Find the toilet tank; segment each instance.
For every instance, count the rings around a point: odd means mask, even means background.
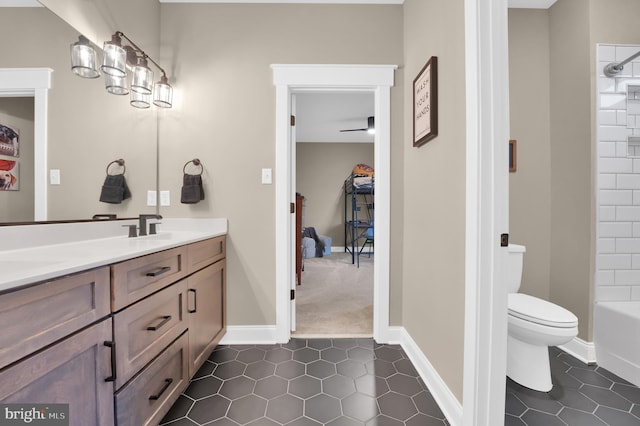
[[[513,244],[508,244],[508,253],[506,269],[506,284],[508,293],[517,293],[521,284],[523,265],[523,255],[526,250],[525,246]]]

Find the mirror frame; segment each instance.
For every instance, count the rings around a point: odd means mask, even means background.
[[[51,87],[51,75],[53,70],[49,68],[2,68],[0,72],[0,97],[34,97],[34,103],[34,221],[46,221],[48,201],[47,194],[47,145],[48,91]]]

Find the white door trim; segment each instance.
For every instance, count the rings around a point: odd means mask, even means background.
[[[34,220],[38,221],[47,220],[47,144],[48,91],[51,86],[51,75],[53,70],[49,68],[5,68],[0,70],[0,97],[34,97]]]
[[[290,338],[291,313],[289,299],[290,284],[295,278],[295,255],[291,223],[294,218],[289,209],[290,202],[295,202],[292,163],[292,144],[289,127],[291,111],[291,95],[297,91],[366,91],[374,93],[376,128],[374,143],[376,179],[376,220],[375,224],[376,246],[376,259],[374,267],[374,338],[379,342],[386,342],[390,339],[389,322],[389,252],[390,230],[390,102],[390,90],[394,83],[395,65],[277,65],[273,65],[273,82],[276,87],[276,144],[275,175],[276,293],[276,338],[278,342],[287,342]]]
[[[495,426],[504,424],[505,402],[507,334],[507,300],[502,270],[508,249],[499,247],[499,234],[508,233],[509,197],[508,172],[509,108],[508,85],[509,79],[507,15],[507,0],[465,0],[465,34],[467,148],[466,183],[465,299],[465,321],[463,395],[463,426]]]

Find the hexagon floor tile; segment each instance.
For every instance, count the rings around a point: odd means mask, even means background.
[[[599,366],[586,365],[556,347],[551,347],[550,356],[553,389],[547,393],[534,391],[522,386],[507,378],[505,426],[640,426],[640,389]]]
[[[401,347],[396,345],[378,345],[371,339],[355,339],[293,339],[285,345],[246,345],[218,346],[195,376],[161,423],[166,426],[237,425],[262,426],[332,426],[399,425],[403,426],[450,425]]]

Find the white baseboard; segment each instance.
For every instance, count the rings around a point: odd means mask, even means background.
[[[389,343],[401,345],[425,383],[449,422],[453,426],[461,426],[463,419],[463,408],[461,404],[449,388],[409,334],[404,327],[390,327],[388,333],[389,339]]]
[[[566,352],[575,357],[586,364],[594,364],[597,362],[596,359],[595,346],[593,342],[587,342],[577,337],[564,345],[560,345],[559,348]]]
[[[240,345],[247,344],[264,344],[266,345],[278,343],[277,333],[277,329],[275,325],[271,326],[267,325],[263,325],[259,326],[227,326],[227,331],[220,343],[225,345],[234,344]]]

